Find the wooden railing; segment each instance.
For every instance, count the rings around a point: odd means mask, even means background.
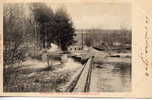
[[[92,66],[93,58],[92,57],[88,59],[88,60],[78,72],[76,73],[75,74],[71,81],[69,83],[66,90],[64,91],[67,92],[88,92],[90,88],[91,74],[92,70]]]

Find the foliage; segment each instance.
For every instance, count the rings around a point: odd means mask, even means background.
[[[4,65],[7,64],[7,65],[15,63],[21,60],[23,60],[24,56],[24,53],[23,55],[25,48],[24,50],[21,46],[23,45],[23,40],[25,33],[24,35],[25,31],[24,32],[25,28],[25,27],[23,23],[25,22],[25,18],[23,16],[23,12],[20,10],[18,9],[22,9],[20,8],[22,7],[17,4],[13,4],[15,5],[5,5],[4,8],[4,25],[3,23],[4,27],[3,25],[4,31]]]
[[[46,5],[44,4],[43,4],[36,3],[32,5],[32,9],[35,19],[39,24],[40,26],[40,30],[41,40],[43,43],[43,47],[45,48],[51,46],[48,44],[52,43],[52,42],[57,44],[62,50],[66,50],[68,46],[72,44],[74,41],[73,37],[74,35],[74,31],[73,24],[69,16],[64,9],[57,9],[57,11],[53,12],[53,10]],[[46,45],[44,44],[47,43]]]
[[[125,48],[125,45],[128,44],[131,46],[131,31],[126,29],[114,30],[106,30],[94,29],[90,29],[88,30],[87,30],[83,37],[84,37],[84,41],[85,45],[90,46],[97,47],[103,49],[107,49],[116,48],[119,46],[114,44],[116,43],[119,43],[120,44],[119,47],[120,48],[122,49]]]
[[[74,31],[73,24],[71,20],[68,16],[66,12],[66,10],[62,9],[58,9],[55,14],[55,23],[54,25],[56,30],[54,35],[54,39],[61,48],[63,50],[67,50],[67,47],[73,43],[74,42],[74,38],[73,37],[75,36]]]
[[[53,26],[53,20],[54,22],[53,17],[54,17],[52,9],[46,6],[45,4],[41,3],[33,3],[30,7],[33,13],[34,18],[36,22],[39,26],[40,34],[40,39],[43,44],[43,48],[45,48],[49,46],[49,45],[52,41],[52,35],[53,31],[52,33],[54,27]],[[45,42],[47,42],[47,45],[45,45]]]

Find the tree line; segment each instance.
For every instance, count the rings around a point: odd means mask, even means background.
[[[76,35],[74,33],[74,29],[73,24],[71,19],[64,8],[59,8],[55,11],[54,11],[50,8],[43,4],[37,3],[33,3],[31,9],[32,10],[34,17],[35,21],[38,23],[40,31],[40,39],[43,44],[44,49],[45,48],[49,47],[49,44],[53,42],[54,43],[58,45],[63,50],[67,50],[67,47],[73,43],[74,41],[74,37],[72,36]],[[44,44],[47,43],[46,45]]]
[[[54,43],[58,45],[62,50],[67,50],[67,47],[73,43],[75,34],[74,33],[75,29],[74,29],[72,21],[65,8],[59,8],[56,10],[54,10],[50,7],[43,3],[37,3],[23,4],[17,3],[15,4],[5,4],[4,7],[3,12],[3,16],[4,22],[3,20],[4,44],[4,63],[7,64],[14,63],[19,60],[23,59],[25,57],[25,53],[29,51],[28,47],[31,45],[35,46],[36,48],[40,47],[40,49],[46,48],[50,48],[50,43]]]
[[[91,29],[87,30],[84,34],[84,41],[85,45],[94,47],[103,48],[101,49],[106,48],[106,49],[109,48],[117,48],[119,47],[121,49],[128,47],[130,50],[131,46],[131,30],[124,29],[116,30],[106,30],[94,29]],[[125,45],[130,45],[128,46]]]

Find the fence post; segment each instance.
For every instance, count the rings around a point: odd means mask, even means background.
[[[48,69],[49,67],[49,56],[47,52],[47,59]]]

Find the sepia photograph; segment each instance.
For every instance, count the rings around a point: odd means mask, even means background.
[[[30,3],[4,3],[3,6],[3,92],[64,92],[68,93],[77,92],[113,92],[111,93],[120,92],[132,92],[132,7],[131,3],[127,2],[118,2],[82,3],[66,2],[58,3],[32,2]]]

